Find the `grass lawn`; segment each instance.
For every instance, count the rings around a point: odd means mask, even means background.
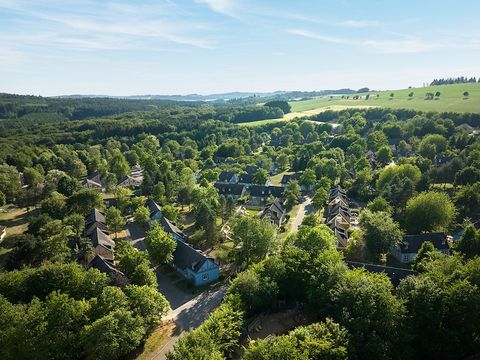
[[[216,259],[223,263],[227,263],[229,262],[229,258],[228,257],[230,252],[231,252],[234,247],[234,244],[231,240],[230,242],[226,242],[214,245],[212,252],[210,254]]]
[[[1,209],[0,212],[0,225],[7,226],[7,235],[14,235],[23,234],[27,230],[28,226],[28,216],[35,215],[36,211],[32,210],[27,214],[27,208],[19,208],[12,206],[8,206]]]
[[[138,360],[150,360],[155,358],[158,354],[162,347],[168,340],[173,334],[175,328],[175,324],[171,321],[166,323],[159,326],[148,338],[143,345],[138,351],[132,358]]]
[[[368,100],[365,99],[366,93],[350,95],[350,99],[343,99],[339,96],[334,96],[332,99],[328,96],[302,101],[291,102],[292,112],[303,112],[328,107],[360,105],[399,109],[399,108],[412,109],[422,111],[451,112],[467,112],[480,113],[480,83],[468,83],[466,84],[455,84],[387,91],[371,92]],[[440,97],[436,100],[425,100],[425,95],[427,92],[436,93],[437,91],[441,93]],[[469,97],[464,99],[463,92],[469,91]],[[351,98],[355,95],[359,95],[363,98],[356,100]],[[413,96],[410,99],[409,92],[413,92]],[[393,98],[389,98],[391,93],[394,94]]]
[[[284,172],[279,173],[271,177],[270,179],[272,183],[272,185],[277,186],[279,186],[283,177],[283,175],[287,174],[291,174],[294,172],[288,172],[284,171]]]

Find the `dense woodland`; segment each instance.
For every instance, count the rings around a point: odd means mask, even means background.
[[[134,101],[117,102],[103,99],[49,100],[42,106],[35,105],[44,99],[0,97],[0,160],[0,206],[13,205],[30,208],[28,231],[6,238],[13,245],[0,273],[0,359],[61,358],[113,359],[127,356],[142,344],[168,310],[168,301],[158,291],[152,266],[170,262],[173,250],[160,230],[154,228],[147,235],[147,252],[138,252],[126,242],[118,240],[116,261],[131,283],[123,288],[110,286],[107,277],[96,269],[85,269],[83,261],[91,249],[82,239],[85,215],[94,207],[106,209],[109,227],[121,229],[127,216],[146,224],[145,199],[153,199],[163,206],[166,216],[190,233],[190,239],[199,247],[210,247],[223,241],[218,223],[231,222],[235,247],[227,260],[235,265],[225,300],[200,327],[183,335],[168,359],[367,359],[462,359],[480,353],[480,233],[477,229],[480,212],[480,114],[422,113],[409,110],[370,109],[323,113],[310,117],[246,128],[234,123],[281,117],[290,110],[282,104],[213,107],[199,103],[145,102],[140,109]],[[300,184],[315,187],[312,202],[317,212],[306,217],[299,231],[288,234],[254,217],[236,218],[232,198],[218,195],[213,185],[222,170],[241,171],[248,165],[257,165],[255,177],[261,184],[271,171],[303,171],[299,182],[290,182],[285,191],[285,206],[291,210],[300,200]],[[385,274],[347,267],[345,259],[385,265],[390,248],[400,242],[404,234],[418,234],[433,231],[462,234],[453,244],[451,255],[441,254],[425,245],[412,265],[417,274],[406,278],[396,287]],[[284,334],[251,343],[242,338],[247,320],[281,302],[291,306],[300,303],[315,321]],[[345,251],[336,250],[334,233],[321,222],[330,189],[339,183],[360,206],[359,227],[350,234],[351,241]],[[101,173],[106,191],[114,195],[115,207],[107,207],[99,193],[81,186],[87,174]],[[134,192],[115,186],[138,163],[145,174],[142,185]],[[71,248],[72,237],[82,245],[79,250]]]

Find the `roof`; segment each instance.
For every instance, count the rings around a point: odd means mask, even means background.
[[[86,177],[86,182],[93,185],[97,185],[102,186],[101,175],[98,173],[94,173]]]
[[[347,247],[348,241],[348,236],[345,230],[339,227],[335,227],[331,230],[333,230],[334,234],[338,240],[340,246],[343,247]]]
[[[297,173],[289,174],[284,174],[281,180],[281,184],[285,185],[289,183],[292,180],[300,180],[300,179],[303,174],[303,172],[295,172]]]
[[[5,226],[0,225],[0,234],[4,234],[2,233],[6,232],[7,227]]]
[[[275,197],[280,198],[282,197],[285,190],[285,188],[280,186],[270,186],[256,185],[252,185],[249,189],[250,195],[256,197],[274,196]]]
[[[254,174],[242,174],[238,176],[240,177],[239,178],[238,182],[240,183],[253,184],[254,182]]]
[[[417,253],[420,248],[424,242],[428,241],[432,243],[437,250],[449,250],[450,248],[449,244],[447,240],[447,234],[440,232],[433,233],[428,233],[416,235],[405,235],[403,241],[400,245],[400,253]]]
[[[96,229],[100,229],[103,232],[107,234],[109,233],[109,229],[108,228],[104,223],[98,222],[93,222],[86,227],[84,232],[85,236],[90,236]]]
[[[330,191],[330,195],[329,195],[331,199],[335,197],[340,196],[346,197],[346,192],[339,184],[338,186],[334,188]]]
[[[407,269],[392,267],[373,264],[361,263],[363,262],[346,261],[348,268],[357,268],[362,267],[366,270],[370,272],[378,273],[382,272],[386,274],[390,279],[393,285],[396,286],[399,284],[402,279],[410,275],[415,275],[419,274],[415,271]]]
[[[101,246],[105,247],[109,250],[113,250],[115,244],[113,240],[111,240],[109,236],[103,232],[97,227],[91,234],[90,236],[89,236],[91,240],[94,247]]]
[[[118,182],[119,185],[127,181],[132,181],[134,183],[139,184],[141,183],[141,179],[138,177],[134,177],[129,175],[125,175],[127,176],[122,177]]]
[[[183,241],[177,241],[177,245],[175,250],[173,254],[173,264],[178,268],[182,270],[189,268],[194,272],[198,272],[198,271],[207,260],[213,260],[207,257],[202,253]]]
[[[335,204],[328,213],[329,218],[340,214],[347,218],[349,221],[350,217],[350,211],[348,207],[342,206],[343,205],[339,202]]]
[[[178,236],[185,237],[185,235],[176,225],[176,224],[167,219],[161,212],[161,207],[153,200],[149,200],[148,204],[147,205],[150,210],[150,217],[151,217],[156,213],[160,213],[160,217],[157,222],[161,225],[165,232],[177,234]]]
[[[88,265],[88,268],[95,268],[104,273],[106,273],[110,275],[117,274],[124,276],[124,275],[120,270],[116,268],[112,261],[110,261],[97,254],[90,262]]]
[[[330,200],[331,201],[327,204],[330,206],[331,204],[332,206],[335,205],[340,204],[340,206],[344,208],[348,208],[348,202],[346,201],[346,197],[342,196],[337,196]]]
[[[147,206],[149,210],[151,215],[154,213],[159,212],[161,212],[161,208],[159,204],[157,204],[154,200],[150,199],[147,204]]]
[[[103,223],[103,225],[106,221],[104,214],[99,210],[96,208],[94,208],[86,217],[86,224],[87,226],[95,222]]]
[[[230,195],[239,196],[243,195],[245,188],[245,186],[241,184],[234,184],[215,182],[214,186],[217,190],[219,194],[224,195]]]
[[[231,171],[222,171],[219,175],[219,181],[222,182],[229,182],[234,175],[236,175],[235,172]]]
[[[279,199],[275,199],[272,203],[266,205],[263,211],[262,210],[261,218],[262,218],[269,212],[274,215],[278,219],[280,219],[285,215],[286,211],[283,206]]]

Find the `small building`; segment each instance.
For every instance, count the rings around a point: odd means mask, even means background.
[[[344,228],[335,226],[335,227],[331,228],[337,240],[336,247],[339,249],[344,249],[347,247],[348,243],[348,234],[346,230]]]
[[[281,226],[285,221],[286,219],[286,213],[287,213],[280,200],[279,199],[275,199],[272,203],[266,205],[266,206],[262,212],[261,211],[260,217],[261,219],[268,218],[271,222],[277,226]]]
[[[271,197],[276,198],[282,198],[285,188],[281,186],[269,186],[257,185],[253,185],[248,188],[249,194],[249,199],[248,204],[254,206],[262,206],[266,205]]]
[[[332,200],[332,199],[340,196],[344,198],[345,199],[347,199],[347,195],[345,190],[339,185],[338,184],[335,188],[331,189],[329,196],[330,200]]]
[[[242,184],[234,184],[217,182],[213,185],[217,190],[218,194],[226,196],[231,195],[237,202],[240,197],[241,197],[246,194],[246,187]]]
[[[219,182],[224,183],[234,184],[238,182],[238,176],[235,172],[229,171],[222,171],[219,175]]]
[[[5,226],[0,225],[0,241],[2,241],[3,240],[7,233],[7,227]]]
[[[101,231],[99,227],[95,227],[97,228],[91,232],[91,233],[88,237],[92,244],[94,251],[96,255],[101,255],[104,259],[114,261],[114,251],[115,243],[109,236],[109,235]]]
[[[101,177],[99,173],[94,173],[86,178],[83,183],[83,187],[89,189],[93,189],[101,192],[105,191],[105,189],[102,184]]]
[[[220,271],[219,267],[215,262],[213,258],[209,258],[200,251],[195,249],[188,244],[182,241],[177,241],[177,245],[173,255],[172,267],[176,270],[186,279],[192,282],[196,286],[206,285],[218,279],[220,275]]]
[[[281,180],[280,186],[286,187],[290,181],[294,180],[298,182],[299,182],[303,174],[302,170],[301,172],[297,172],[290,174],[284,174]],[[308,192],[315,190],[315,186],[316,185],[313,184],[309,185],[300,185],[300,187],[301,191]]]
[[[423,243],[427,241],[431,242],[437,251],[442,253],[449,254],[450,252],[450,244],[449,237],[445,233],[441,232],[437,232],[433,233],[428,233],[416,235],[408,235],[404,236],[402,243],[395,247],[391,250],[391,254],[399,261],[403,263],[409,263],[413,262],[415,257],[417,254]]]
[[[238,178],[238,183],[241,184],[248,186],[253,185],[255,184],[254,177],[255,179],[255,174],[240,174]],[[271,185],[271,181],[272,180],[268,179],[262,184],[256,184],[259,185],[269,186]]]
[[[141,176],[135,177],[128,175],[126,175],[119,180],[117,184],[119,186],[130,189],[135,189],[141,186],[143,181],[143,175]]]
[[[153,222],[159,223],[165,232],[171,235],[174,239],[182,242],[185,241],[186,235],[178,228],[174,222],[172,222],[163,216],[160,205],[159,205],[153,200],[149,200],[147,206],[150,211],[150,216],[149,225],[152,226]]]
[[[105,224],[106,222],[105,216],[99,209],[95,208],[91,211],[91,212],[86,215],[85,220],[85,227],[87,227],[96,222]]]
[[[127,277],[114,265],[113,261],[107,259],[97,254],[90,262],[87,267],[90,268],[94,268],[98,270],[103,273],[107,274],[110,278],[110,284],[122,287],[128,285],[129,281]]]

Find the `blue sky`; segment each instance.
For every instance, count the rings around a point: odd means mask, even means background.
[[[436,77],[465,75],[480,76],[480,0],[388,0],[285,1],[221,0],[92,1],[64,0],[0,0],[0,92],[49,95],[72,94],[107,94],[112,95],[209,93],[235,91],[312,90],[349,87],[356,88],[366,86],[377,89],[390,89],[421,85]]]

